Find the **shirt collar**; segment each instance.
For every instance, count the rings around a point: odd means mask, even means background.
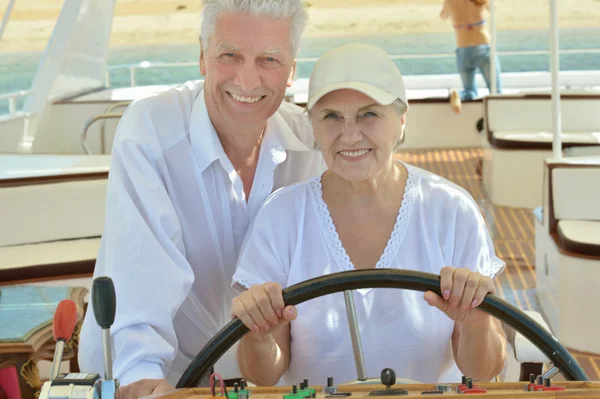
[[[190,120],[190,142],[197,159],[198,166],[202,172],[214,161],[220,159],[223,163],[227,157],[225,153],[221,142],[209,116],[204,97],[204,90],[201,90],[194,102]],[[285,151],[314,151],[299,138],[294,132],[279,109],[268,121],[261,146],[261,152],[266,149],[271,153],[276,164],[283,162],[286,157]],[[306,120],[292,121],[296,125],[303,123],[309,124],[310,122],[307,117]],[[306,130],[301,126],[296,127],[301,131]]]
[[[298,151],[314,151],[311,147],[302,141],[294,131],[290,128],[290,124],[286,121],[281,111],[278,110],[269,120],[267,124],[267,130],[272,130],[274,135],[277,135],[282,146],[285,150]],[[296,122],[295,125],[306,123],[307,127],[300,126],[296,126],[298,130],[298,135],[302,131],[313,131],[310,127],[310,121],[306,115],[303,115],[301,120],[292,122]]]
[[[204,90],[200,90],[193,104],[190,120],[189,132],[191,145],[196,157],[196,161],[201,171],[204,171],[211,163],[220,158],[221,155],[225,155],[222,145],[215,129],[210,119],[206,105],[204,95]]]

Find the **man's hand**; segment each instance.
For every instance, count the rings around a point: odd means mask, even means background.
[[[170,385],[165,379],[144,379],[125,386],[119,387],[118,392],[118,399],[135,399],[150,395],[165,394],[175,391],[175,388]]]

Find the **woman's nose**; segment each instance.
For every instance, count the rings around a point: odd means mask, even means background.
[[[357,123],[353,120],[346,120],[344,124],[342,133],[341,138],[342,142],[349,144],[353,144],[360,141],[362,138],[362,134]]]

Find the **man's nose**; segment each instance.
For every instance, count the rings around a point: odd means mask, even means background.
[[[258,68],[254,62],[246,61],[242,63],[238,69],[236,77],[236,83],[245,93],[250,93],[261,86],[261,81]]]

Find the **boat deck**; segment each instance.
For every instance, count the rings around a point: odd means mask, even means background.
[[[535,264],[535,252],[534,215],[531,209],[494,206],[489,201],[477,172],[477,166],[483,155],[482,149],[478,148],[467,149],[413,150],[400,151],[396,158],[439,175],[465,188],[476,200],[484,216],[493,239],[497,255],[506,262],[506,270],[499,278],[498,295],[523,310],[539,310],[535,292],[536,283]],[[571,351],[592,381],[600,380],[600,355]]]

